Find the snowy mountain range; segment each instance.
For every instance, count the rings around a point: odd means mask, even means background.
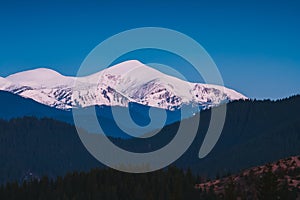
[[[221,86],[189,82],[167,75],[144,64],[135,60],[130,60],[113,66],[91,75],[83,77],[76,77],[64,76],[50,69],[42,68],[17,73],[4,78],[0,76],[0,90],[7,91],[52,107],[65,110],[73,108],[82,108],[97,105],[120,106],[127,107],[129,102],[133,102],[144,105],[170,110],[174,110],[180,108],[184,105],[192,105],[199,106],[204,109],[219,105],[219,104],[240,99],[246,99],[245,96],[233,90]]]

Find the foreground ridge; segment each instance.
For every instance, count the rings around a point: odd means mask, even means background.
[[[236,198],[241,197],[239,198],[245,197],[248,199],[281,199],[282,195],[288,195],[283,198],[288,199],[296,199],[297,196],[300,197],[300,155],[278,160],[277,162],[269,163],[265,165],[255,167],[245,170],[240,173],[236,175],[230,175],[223,178],[218,178],[214,180],[201,183],[195,185],[195,188],[201,191],[208,191],[213,190],[215,194],[221,196],[225,195],[229,193]]]

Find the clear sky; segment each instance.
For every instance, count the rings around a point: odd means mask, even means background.
[[[266,98],[277,99],[300,93],[300,1],[257,1],[253,0],[237,1],[179,1],[175,0],[121,1],[100,0],[96,1],[31,1],[13,1],[1,1],[0,6],[0,76],[4,77],[15,72],[41,67],[51,68],[65,75],[75,75],[82,61],[91,50],[102,41],[111,36],[122,31],[138,27],[155,26],[173,29],[186,34],[198,41],[207,51],[215,61],[223,77],[226,86],[241,92],[249,97],[261,99]],[[147,56],[143,54],[139,59],[144,62]]]

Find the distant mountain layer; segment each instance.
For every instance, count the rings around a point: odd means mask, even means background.
[[[286,157],[300,154],[300,119],[299,115],[300,105],[300,96],[295,96],[290,98],[278,101],[252,101],[248,100],[229,103],[227,107],[227,116],[224,128],[221,136],[215,147],[209,155],[203,159],[198,159],[198,153],[207,129],[210,120],[211,110],[206,110],[200,113],[201,117],[199,130],[195,139],[191,146],[185,154],[173,164],[182,168],[190,168],[193,172],[207,177],[211,177],[217,174],[221,175],[238,172],[238,171],[270,162]],[[14,119],[7,121],[0,120],[0,182],[5,182],[9,180],[18,180],[22,177],[29,171],[38,176],[47,175],[51,177],[55,177],[76,170],[88,170],[94,167],[105,167],[89,154],[81,142],[74,126],[65,123],[50,119],[27,118]],[[161,132],[151,138],[143,139],[110,139],[117,145],[124,149],[134,152],[150,152],[158,149],[169,143],[177,132],[180,121],[176,123],[166,126]],[[99,139],[104,136],[98,135]]]
[[[31,99],[25,98],[15,94],[9,93],[11,92],[0,91],[0,119],[9,120],[13,118],[19,118],[27,116],[30,116],[38,118],[49,118],[60,121],[69,123],[69,124],[73,125],[74,123],[72,112],[51,107],[45,105],[37,102]],[[129,103],[127,108],[119,106],[96,106],[94,110],[95,110],[99,121],[101,126],[104,130],[106,135],[113,137],[117,137],[126,138],[131,137],[120,128],[119,128],[115,121],[112,109],[114,109],[114,114],[120,116],[127,116],[123,113],[127,113],[128,108],[130,112],[130,116],[137,125],[142,127],[147,125],[151,122],[148,114],[151,107],[135,103]],[[159,116],[162,112],[166,113],[166,120],[165,125],[180,121],[181,117],[180,110],[172,111],[164,110],[157,108],[152,108],[152,116]],[[85,119],[83,128],[90,132],[94,132],[99,129],[96,128],[94,124],[90,124],[89,120],[91,116],[90,114],[86,114],[81,117]],[[162,127],[158,125],[149,126],[149,127],[141,132],[140,135],[145,134],[154,130]],[[128,125],[121,122],[119,123],[124,127],[131,128],[131,130],[137,132],[132,127],[128,127]],[[83,114],[85,110],[91,110],[91,107],[81,108]]]
[[[7,91],[24,97],[29,98],[46,105],[60,109],[81,108],[97,105],[118,106],[122,106],[127,107],[129,102],[170,110],[174,110],[180,108],[184,105],[191,105],[198,106],[205,109],[218,105],[222,103],[240,99],[246,99],[245,96],[233,90],[221,86],[187,82],[182,80],[162,73],[135,60],[124,62],[103,70],[97,73],[84,77],[72,77],[64,76],[52,70],[43,68],[17,73],[4,78],[0,77],[0,90]]]
[[[8,119],[21,117],[28,116],[32,116],[40,118],[44,117],[51,118],[65,122],[67,122],[73,124],[72,112],[66,112],[66,111],[50,107],[43,104],[41,104],[31,99],[27,99],[23,97],[10,93],[11,92],[0,91],[0,119]]]

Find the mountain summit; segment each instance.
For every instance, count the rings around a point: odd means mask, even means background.
[[[233,90],[221,86],[189,82],[167,75],[144,64],[136,60],[130,60],[113,66],[91,75],[83,77],[76,77],[64,76],[50,69],[42,68],[17,73],[4,78],[0,77],[0,90],[6,91],[23,96],[23,97],[32,99],[40,103],[60,109],[81,108],[96,105],[123,106],[128,106],[128,102],[134,102],[140,104],[164,109],[173,110],[180,108],[184,105],[190,105],[199,106],[204,109],[216,106],[222,103],[240,99],[246,99],[245,96]]]

